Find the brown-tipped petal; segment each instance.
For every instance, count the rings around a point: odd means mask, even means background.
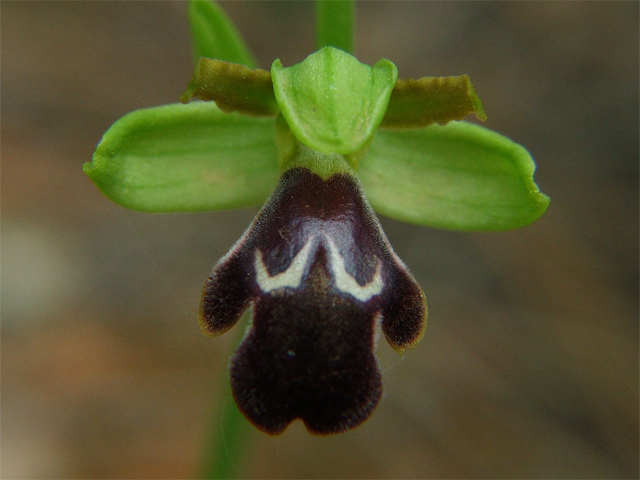
[[[200,60],[193,77],[186,91],[179,100],[183,103],[188,103],[192,97],[207,101],[215,101],[217,106],[223,111],[228,112],[234,111],[255,116],[276,116],[279,110],[274,95],[270,72],[259,69],[252,70],[243,65],[203,57]]]
[[[453,120],[460,120],[474,112],[477,118],[483,121],[487,119],[481,103],[468,76],[463,75],[455,77],[426,77],[416,80],[412,79],[398,80],[392,91],[387,110],[380,126],[388,128],[421,128],[436,123],[443,125]]]

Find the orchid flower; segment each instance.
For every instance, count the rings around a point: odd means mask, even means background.
[[[204,334],[217,336],[232,328],[247,309],[252,308],[252,319],[242,342],[231,361],[230,374],[234,399],[248,420],[265,433],[279,434],[298,417],[314,435],[348,431],[368,418],[382,397],[382,378],[373,350],[379,328],[392,347],[400,352],[417,344],[426,329],[427,308],[424,292],[388,242],[374,211],[393,218],[427,226],[460,230],[505,230],[527,225],[544,213],[549,201],[533,181],[534,163],[527,150],[501,135],[461,119],[471,113],[486,120],[482,104],[467,76],[400,80],[394,63],[384,59],[369,67],[348,53],[351,39],[339,22],[349,21],[350,2],[319,2],[319,49],[300,63],[286,68],[276,59],[269,70],[260,70],[231,22],[215,3],[194,0],[190,5],[190,18],[197,61],[194,75],[179,104],[134,111],[108,129],[85,171],[107,197],[125,207],[147,212],[189,212],[263,205],[246,232],[213,269],[205,284],[198,316]]]

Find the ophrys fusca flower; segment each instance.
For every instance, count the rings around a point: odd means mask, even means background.
[[[148,212],[190,212],[263,205],[252,224],[228,254],[216,264],[204,288],[199,317],[202,328],[209,336],[224,333],[251,307],[252,319],[241,344],[231,361],[230,373],[234,396],[240,409],[255,426],[272,435],[282,432],[290,422],[300,417],[313,434],[344,432],[366,420],[381,399],[382,379],[374,354],[377,332],[381,330],[392,347],[400,351],[416,344],[424,332],[427,312],[424,293],[387,241],[373,210],[396,219],[433,227],[462,230],[505,230],[527,225],[544,213],[549,201],[533,181],[535,165],[527,150],[501,135],[461,119],[471,113],[484,120],[484,110],[468,76],[398,80],[395,64],[384,59],[369,67],[324,39],[318,50],[301,63],[285,68],[277,59],[268,71],[255,68],[253,58],[224,14],[212,3],[197,1],[189,4],[198,66],[181,101],[187,103],[194,97],[204,101],[134,111],[114,124],[104,136],[85,172],[108,197],[125,207]],[[323,9],[343,8],[348,2],[325,2]],[[325,16],[329,36],[334,16]]]

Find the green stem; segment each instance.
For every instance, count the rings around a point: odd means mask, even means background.
[[[316,16],[316,50],[328,46],[332,46],[340,49],[353,55],[354,4],[353,0],[317,0],[315,12]]]
[[[217,399],[217,404],[211,419],[210,437],[207,443],[207,449],[204,453],[202,479],[228,479],[239,478],[243,466],[246,462],[246,456],[251,439],[253,428],[238,409],[232,396],[228,371],[227,369],[221,377],[220,394]],[[241,337],[244,332],[244,317],[236,327],[236,335]],[[233,342],[234,348],[239,342],[239,337],[237,342]]]

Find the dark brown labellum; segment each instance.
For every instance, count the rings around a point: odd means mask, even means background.
[[[348,174],[335,174],[326,180],[307,169],[298,167],[284,173],[275,191],[240,240],[214,268],[204,287],[199,320],[206,334],[217,335],[231,328],[249,306],[253,305],[253,319],[247,334],[231,362],[231,380],[234,397],[241,411],[257,427],[268,434],[279,434],[296,418],[301,418],[312,434],[327,434],[343,432],[358,425],[368,418],[381,398],[381,375],[373,353],[375,333],[378,322],[390,345],[399,351],[415,345],[422,336],[426,323],[426,302],[419,285],[393,251],[355,177]]]

